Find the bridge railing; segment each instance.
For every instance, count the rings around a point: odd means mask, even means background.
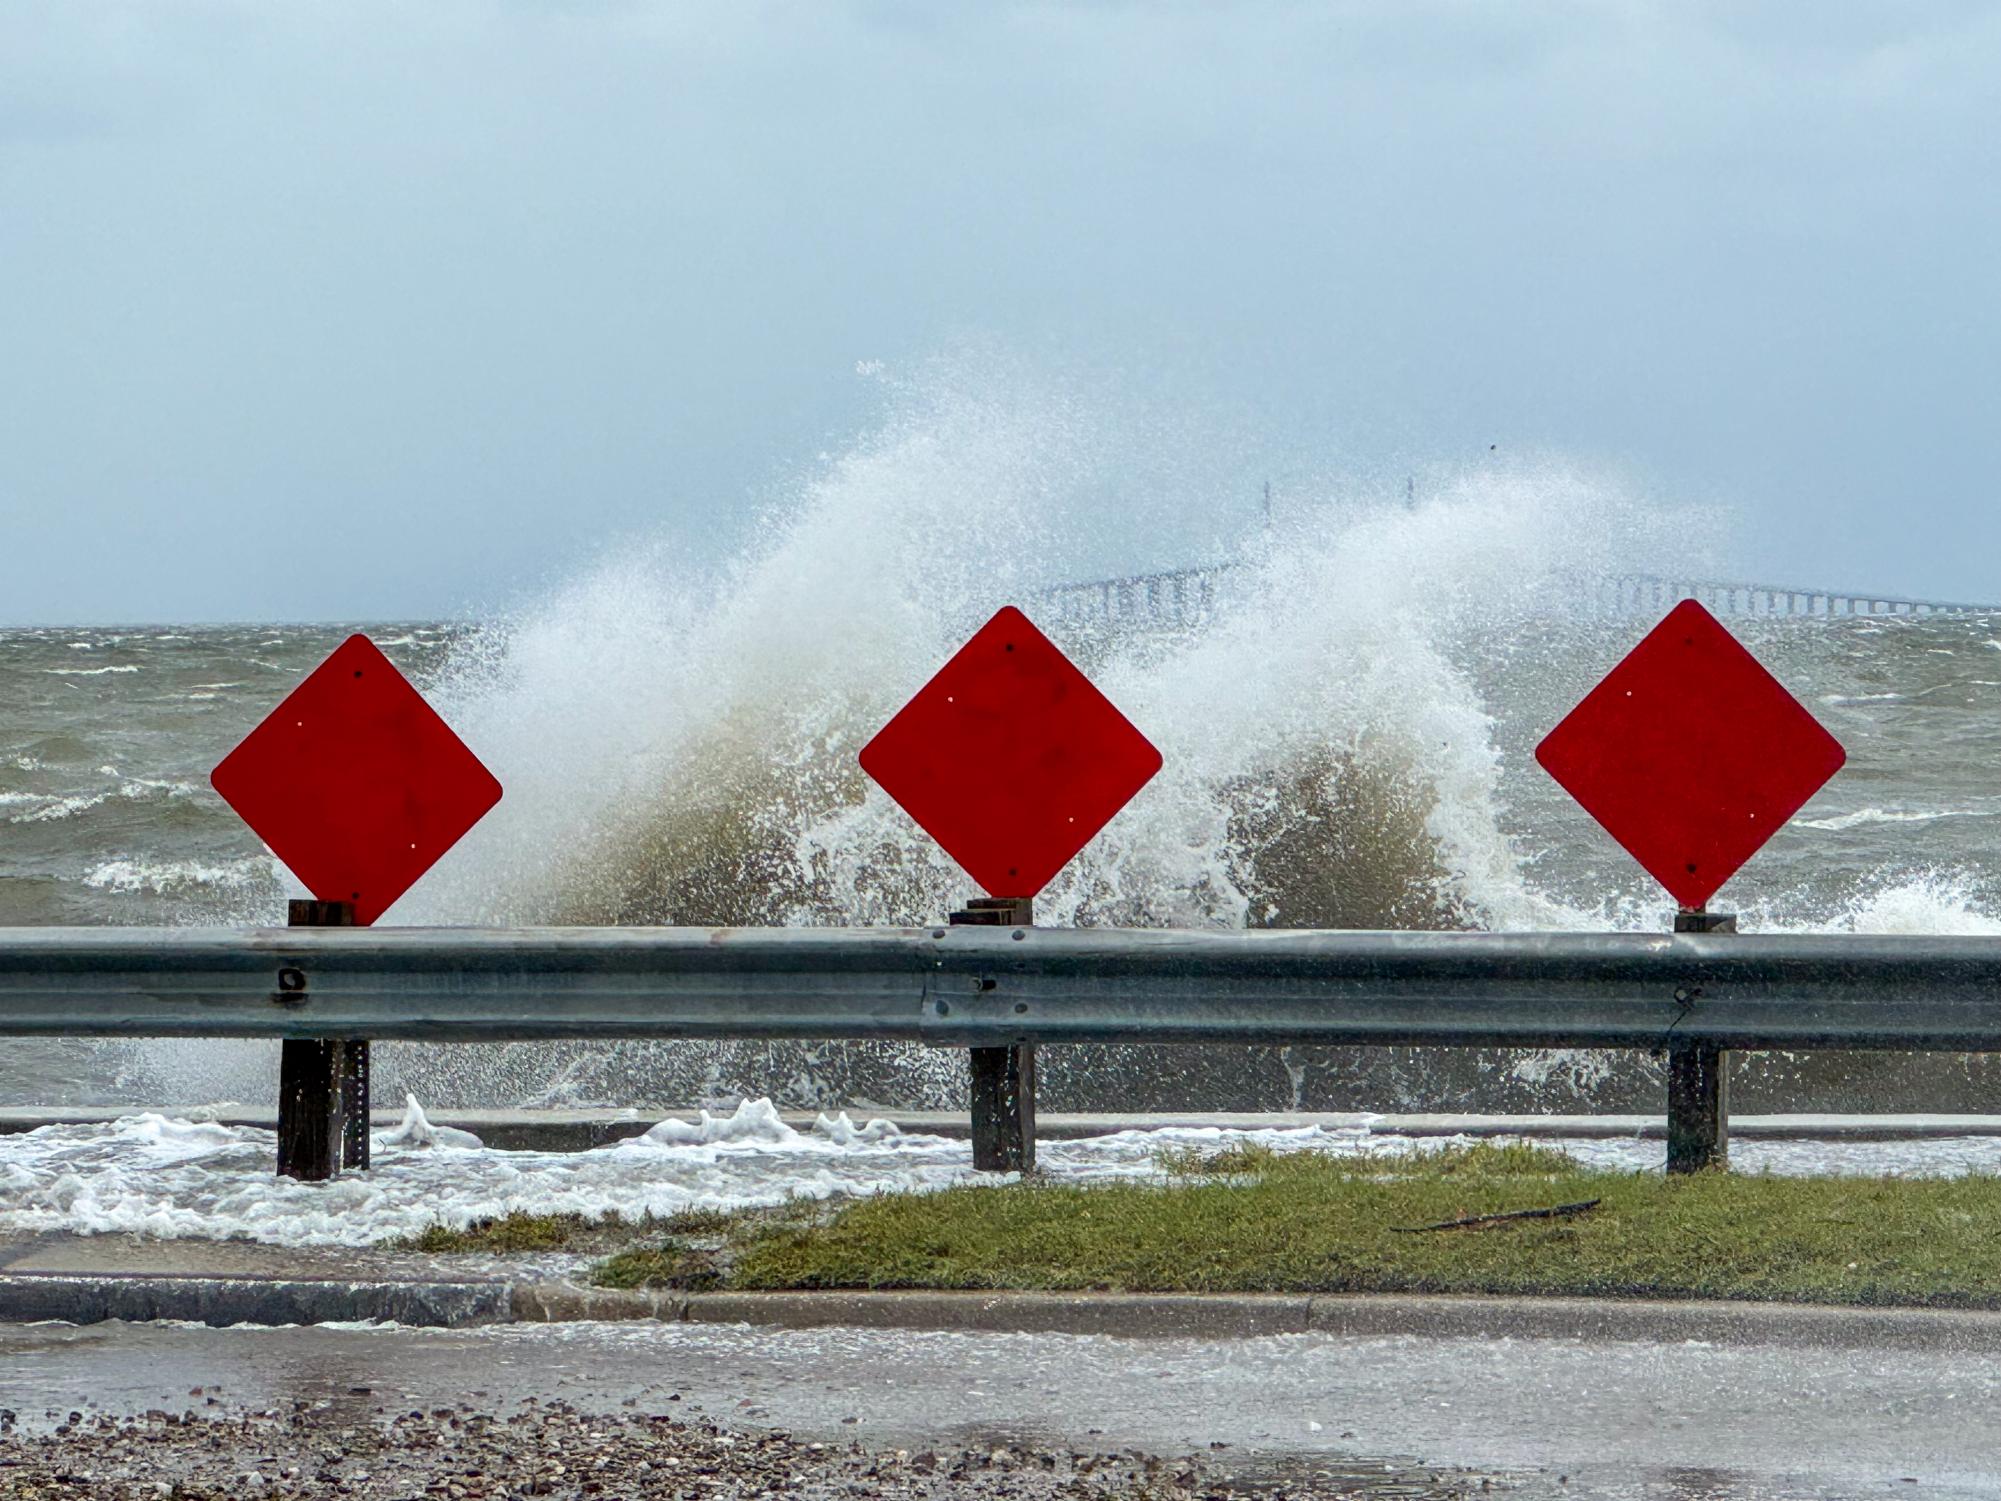
[[[1814,617],[1973,615],[2001,613],[2001,606],[1891,596],[1763,583],[1729,582],[1649,574],[1622,574],[1581,581],[1580,590],[1599,613],[1621,615],[1646,612],[1662,612],[1682,598],[1696,598],[1718,616],[1783,617]]]
[[[1446,1047],[2001,1051],[2001,938],[1916,936],[1007,929],[945,926],[860,929],[314,929],[0,928],[0,1036],[381,1039],[468,1042],[572,1038],[806,1038],[906,1042],[950,1048],[1076,1043],[1421,1045]],[[1668,1135],[1704,1130],[1718,1159],[1727,1140],[1727,1119],[1680,1119],[1670,1091]]]
[[[1082,620],[1113,625],[1140,623],[1150,626],[1193,627],[1213,614],[1230,579],[1243,574],[1242,565],[1218,564],[1057,586],[1044,590],[1040,598],[1045,611],[1057,620]]]
[[[1720,617],[1807,617],[2001,615],[2001,606],[1751,582],[1738,582],[1652,573],[1615,574],[1576,574],[1550,581],[1544,592],[1551,607],[1594,616],[1659,615],[1682,598],[1695,598]],[[1211,615],[1234,582],[1249,576],[1246,564],[1223,563],[1051,587],[1041,594],[1042,605],[1053,618],[1152,627],[1195,627]]]

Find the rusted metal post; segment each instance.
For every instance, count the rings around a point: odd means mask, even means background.
[[[1032,1173],[1035,1165],[1035,1048],[1030,1044],[970,1048],[970,1108],[974,1167],[979,1171]],[[982,925],[1027,928],[1033,924],[1032,898],[975,898],[962,910],[951,913],[949,920],[952,925]]]
[[[1667,1172],[1675,1175],[1728,1166],[1728,1087],[1730,1052],[1705,1042],[1674,1043],[1671,1038],[1667,1051]],[[1679,933],[1736,933],[1736,916],[1685,908],[1674,916],[1673,932]]]
[[[277,1164],[278,1174],[306,1181],[327,1181],[344,1167],[363,1169],[369,1165],[369,1043],[365,1040],[327,1039],[287,1039],[281,1043]],[[297,899],[289,903],[289,926],[347,927],[356,925],[352,903]]]

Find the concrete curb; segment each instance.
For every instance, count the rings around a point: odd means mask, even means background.
[[[838,1327],[940,1332],[1090,1335],[1121,1338],[1229,1339],[1312,1334],[1367,1338],[1497,1338],[1863,1347],[2001,1354],[2001,1312],[1894,1308],[1843,1308],[1779,1303],[1375,1294],[1155,1294],[937,1291],[707,1292],[602,1289],[577,1283],[49,1273],[0,1273],[0,1323],[173,1320],[220,1327],[376,1321],[457,1329],[490,1324],[647,1321],[800,1329]]]
[[[1884,1348],[2001,1353],[2001,1311],[1840,1307],[1781,1303],[1690,1300],[1444,1296],[1354,1295],[1313,1297],[1308,1319],[1313,1332],[1366,1337],[1421,1335],[1428,1337],[1504,1338]]]
[[[1767,1345],[1861,1346],[2001,1354],[2001,1312],[1890,1308],[1847,1308],[1775,1303],[1414,1295],[1003,1293],[933,1291],[859,1292],[682,1293],[598,1289],[543,1283],[513,1289],[513,1316],[519,1321],[652,1320],[800,1329],[835,1326],[944,1332],[1050,1333],[1128,1338],[1241,1338],[1314,1333],[1351,1337],[1505,1338]]]
[[[643,1320],[797,1328],[837,1326],[928,1331],[1094,1334],[1121,1337],[1235,1338],[1307,1332],[1311,1299],[1300,1295],[1204,1295],[1085,1293],[985,1293],[953,1291],[706,1293],[598,1289],[561,1283],[515,1286],[511,1302],[518,1321]]]
[[[119,1276],[31,1273],[0,1276],[0,1322],[60,1321],[69,1323],[183,1321],[222,1327],[239,1324],[273,1325],[381,1321],[428,1327],[464,1327],[512,1320],[511,1287],[504,1282],[335,1281],[234,1277],[162,1276]]]

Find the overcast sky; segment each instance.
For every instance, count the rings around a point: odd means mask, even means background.
[[[2001,16],[1992,5],[1496,3],[1202,4],[504,3],[500,0],[9,0],[0,27],[0,621],[436,616],[518,596],[622,540],[659,533],[699,554],[727,550],[753,508],[880,418],[881,380],[972,346],[1134,387],[1195,430],[1246,434],[1212,447],[1214,508],[1254,516],[1259,478],[1350,469],[1359,484],[1467,460],[1493,443],[1602,465],[1649,493],[1730,508],[1742,566],[1766,576],[1958,597],[2001,598],[2001,161]]]

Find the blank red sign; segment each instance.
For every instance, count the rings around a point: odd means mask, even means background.
[[[1162,766],[1161,754],[1019,610],[1008,606],[995,615],[860,752],[861,765],[990,896],[1025,897],[1037,894]]]
[[[1689,599],[1677,605],[1536,748],[1536,760],[1686,908],[1699,908],[1845,763],[1844,749],[1700,603]]]
[[[211,784],[318,900],[353,902],[358,925],[372,923],[501,799],[501,785],[366,635],[349,637],[212,771]]]

